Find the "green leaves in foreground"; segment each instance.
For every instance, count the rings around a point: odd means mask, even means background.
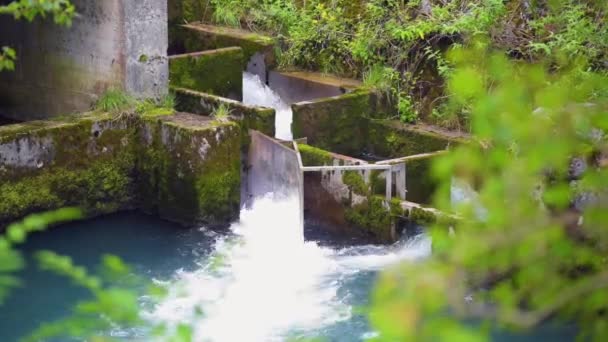
[[[479,49],[474,51],[455,50],[450,59],[457,67],[449,83],[451,94],[450,109],[470,112],[474,142],[458,146],[434,165],[434,172],[441,185],[434,204],[443,211],[456,211],[463,219],[454,226],[455,236],[449,236],[447,227],[438,225],[429,229],[433,239],[433,256],[425,262],[403,266],[383,274],[373,295],[374,305],[370,313],[371,322],[381,333],[381,341],[426,340],[467,341],[488,340],[487,331],[462,322],[472,319],[515,330],[531,329],[549,319],[559,323],[575,323],[582,337],[601,342],[608,339],[608,165],[608,78],[590,71],[586,65],[573,61],[564,72],[554,73],[548,65],[533,65],[509,61],[505,55]],[[453,177],[472,185],[478,193],[478,200],[453,207],[448,198]]]
[[[50,225],[77,219],[81,217],[81,213],[78,209],[72,208],[67,208],[40,214],[30,215],[20,222],[15,223],[8,226],[4,235],[0,235],[0,304],[1,306],[12,288],[19,286],[20,282],[15,273],[20,270],[26,265],[21,252],[15,249],[15,246],[24,242],[29,234],[46,229]]]

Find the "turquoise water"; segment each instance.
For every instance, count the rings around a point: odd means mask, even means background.
[[[152,309],[142,310],[148,319],[193,323],[197,328],[197,340],[230,341],[282,341],[291,336],[323,337],[330,341],[362,341],[374,335],[364,317],[355,310],[368,304],[368,297],[378,271],[396,262],[414,262],[430,253],[430,241],[423,236],[391,246],[353,246],[308,227],[309,234],[319,242],[304,241],[301,232],[290,218],[295,202],[264,199],[255,204],[251,210],[244,210],[240,222],[234,224],[229,232],[216,233],[198,229],[184,229],[177,225],[135,212],[122,213],[66,225],[32,236],[22,249],[29,257],[36,250],[47,249],[71,256],[81,265],[94,269],[102,255],[108,253],[117,255],[133,266],[134,273],[167,284],[172,290],[169,296]],[[0,341],[14,341],[43,322],[60,318],[68,314],[72,305],[87,296],[86,292],[71,285],[62,278],[29,267],[23,274],[24,286],[14,292],[4,307],[0,307]],[[527,335],[494,334],[495,341],[573,341],[573,329],[547,327]],[[193,320],[191,312],[196,305],[203,307],[208,317],[200,321]],[[114,332],[128,340],[143,340],[129,331]],[[223,264],[211,266],[210,260],[222,256]]]

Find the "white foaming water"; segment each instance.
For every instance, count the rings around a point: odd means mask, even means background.
[[[375,270],[400,261],[420,258],[430,254],[430,242],[428,238],[420,238],[388,247],[368,246],[351,247],[337,251],[330,248],[321,247],[313,242],[305,242],[298,218],[299,200],[295,197],[278,200],[268,197],[256,199],[250,209],[243,209],[240,222],[234,224],[231,229],[233,234],[218,241],[214,252],[196,272],[177,272],[175,283],[171,286],[170,295],[149,314],[152,319],[176,323],[190,323],[195,326],[196,341],[283,341],[289,331],[318,329],[351,318],[352,306],[337,295],[341,278],[365,270]],[[200,310],[204,313],[199,318],[196,313]]]
[[[259,76],[245,72],[243,75],[243,103],[250,105],[262,106],[276,109],[275,127],[276,129],[275,138],[283,140],[293,140],[291,129],[293,115],[291,106],[283,101],[277,94],[260,80]]]
[[[193,272],[177,271],[175,280],[170,283],[170,294],[149,313],[149,319],[176,324],[187,323],[194,327],[195,341],[231,342],[236,341],[284,341],[290,332],[315,330],[352,318],[352,305],[349,301],[350,295],[338,294],[345,279],[362,271],[374,271],[404,260],[413,260],[427,256],[431,251],[430,239],[423,237],[389,246],[360,246],[336,250],[305,241],[300,216],[299,196],[276,198],[270,194],[265,197],[255,199],[250,207],[241,210],[241,220],[230,227],[232,234],[218,240],[210,257],[202,261],[199,269]],[[285,140],[292,140],[291,128],[292,108],[253,74],[244,73],[244,103],[274,108],[277,112],[276,121],[276,137]],[[375,332],[368,332],[363,338],[372,338]]]

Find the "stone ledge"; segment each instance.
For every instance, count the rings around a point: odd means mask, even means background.
[[[65,206],[76,206],[83,209],[85,216],[89,217],[127,209],[141,208],[165,218],[189,225],[204,224],[211,226],[227,225],[238,216],[240,197],[241,131],[238,124],[231,122],[221,122],[193,114],[179,113],[167,115],[111,115],[104,113],[88,113],[46,121],[39,121],[0,127],[0,226],[34,212],[56,209]]]
[[[200,52],[176,55],[169,57],[170,82],[171,86],[176,87],[185,88],[229,98],[240,101],[242,98],[242,74],[241,61],[243,57],[243,49],[236,47],[219,49]]]

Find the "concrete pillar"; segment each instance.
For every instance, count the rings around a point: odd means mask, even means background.
[[[5,15],[0,22],[0,46],[12,46],[17,52],[16,70],[0,72],[0,115],[18,120],[28,120],[46,118],[58,115],[89,110],[98,97],[109,88],[122,89],[136,97],[150,97],[161,96],[167,92],[168,73],[167,46],[167,0],[73,0],[77,13],[70,28],[56,25],[49,19],[37,18],[32,24],[24,20],[16,21]]]

